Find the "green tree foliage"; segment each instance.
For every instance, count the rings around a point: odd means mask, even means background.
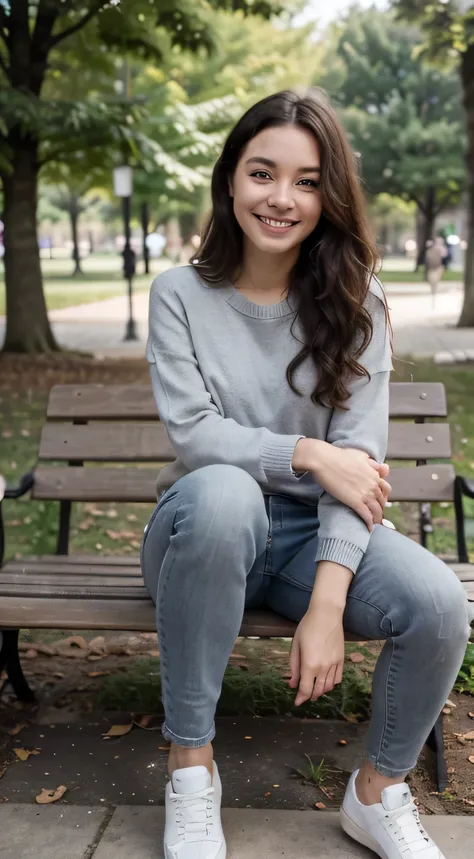
[[[468,247],[466,256],[464,304],[459,322],[459,327],[474,327],[474,3],[468,0],[433,0],[429,4],[418,0],[393,0],[393,6],[400,16],[420,26],[425,40],[419,50],[420,57],[443,68],[457,68],[459,74],[463,92],[463,100],[466,113],[467,141],[468,205],[469,212]]]
[[[360,153],[362,179],[370,195],[385,193],[416,203],[423,222],[422,251],[427,239],[432,237],[436,216],[445,208],[458,202],[465,187],[465,135],[460,83],[455,71],[429,67],[419,58],[420,31],[412,25],[396,21],[391,13],[354,9],[336,33],[336,51],[339,63],[329,72],[325,85],[343,110],[344,122],[356,151]]]
[[[93,74],[107,76],[109,65],[118,57],[134,57],[160,64],[170,51],[189,50],[199,55],[212,49],[215,37],[210,25],[211,13],[218,9],[268,16],[280,8],[271,0],[122,0],[119,5],[113,0],[39,0],[16,0],[0,4],[0,176],[3,188],[5,236],[5,269],[7,300],[7,328],[4,348],[11,351],[46,351],[58,349],[48,322],[42,286],[36,227],[38,173],[45,162],[63,160],[78,149],[84,150],[84,139],[90,147],[131,150],[135,145],[133,127],[145,109],[138,98],[134,103],[122,98],[105,98],[102,90],[94,92]],[[80,93],[64,100],[57,100],[53,84],[62,75],[71,75]]]

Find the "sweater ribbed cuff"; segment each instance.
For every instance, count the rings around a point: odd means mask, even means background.
[[[358,546],[352,543],[339,538],[324,538],[319,541],[316,557],[316,562],[323,561],[332,561],[348,568],[355,574],[364,554],[363,550]]]
[[[272,434],[269,441],[262,441],[260,451],[261,464],[267,478],[279,478],[291,476],[296,480],[297,478],[291,466],[296,445],[299,440],[305,437],[304,435],[280,435]]]

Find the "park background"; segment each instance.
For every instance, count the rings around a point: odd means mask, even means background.
[[[259,98],[283,88],[317,86],[328,92],[351,138],[380,251],[381,269],[394,324],[395,380],[440,381],[446,385],[456,470],[474,478],[474,7],[470,2],[368,2],[275,0],[82,0],[0,0],[0,344],[0,472],[11,485],[34,464],[50,388],[60,382],[147,383],[145,353],[148,290],[153,276],[164,268],[189,261],[207,214],[211,169],[229,129],[242,112]],[[28,677],[43,697],[39,722],[32,719],[31,743],[45,725],[85,718],[93,711],[153,711],[159,701],[156,636],[79,636],[25,631],[22,643]],[[288,641],[264,645],[249,641],[238,644],[227,675],[221,704],[226,714],[286,715],[292,708],[282,678],[288,663]],[[75,505],[70,548],[79,553],[137,554],[149,505]],[[338,693],[314,707],[309,716],[341,719],[340,739],[367,719],[369,685],[378,648],[348,646],[346,679]],[[8,558],[56,551],[58,504],[15,501],[4,506]],[[451,754],[452,786],[443,796],[435,796],[428,776],[420,771],[415,782],[424,812],[473,813],[474,768],[463,745]],[[450,715],[452,736],[473,727],[474,648],[470,643]],[[434,304],[425,277],[423,247],[441,231],[449,243],[453,257]],[[456,545],[452,504],[433,505],[433,531],[428,534],[429,547],[440,556],[452,556]],[[27,802],[34,791],[16,772],[6,734],[0,738],[0,794]],[[404,532],[418,539],[417,505],[393,504],[388,517]],[[0,704],[0,716],[28,721],[6,689]],[[315,788],[332,785],[331,767],[304,773]],[[85,784],[74,775],[78,797],[98,797],[110,786]],[[466,502],[468,549],[474,561],[474,502]],[[132,178],[131,194],[117,196],[117,168]],[[135,256],[135,271],[122,272],[127,237]]]

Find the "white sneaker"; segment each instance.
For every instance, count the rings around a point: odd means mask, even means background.
[[[213,779],[205,766],[196,766],[175,770],[166,787],[165,798],[166,818],[164,838],[164,849],[165,859],[226,859],[226,844],[222,828],[220,811],[221,807],[222,787],[216,763],[213,762]]]
[[[348,785],[340,813],[341,825],[345,832],[356,841],[369,848],[384,859],[446,859],[429,836],[421,823],[418,810],[414,802],[408,785],[404,783],[391,786],[382,791],[381,802],[370,806],[363,805],[356,796],[355,781],[359,771],[355,771],[352,775]]]

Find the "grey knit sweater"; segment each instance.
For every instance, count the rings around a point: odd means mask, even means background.
[[[295,374],[296,387],[305,395],[300,397],[289,388],[285,374],[289,362],[300,351],[304,336],[297,322],[290,331],[295,315],[288,301],[268,306],[252,303],[228,282],[217,286],[205,283],[191,265],[168,270],[157,277],[151,287],[147,355],[158,410],[178,459],[161,470],[157,486],[159,495],[186,473],[210,464],[231,464],[246,470],[258,483],[265,494],[293,495],[305,503],[318,505],[320,536],[316,561],[333,560],[355,571],[368,545],[369,533],[365,524],[354,511],[321,490],[310,472],[301,477],[294,474],[291,465],[295,444],[302,436],[324,440],[337,446],[360,448],[380,463],[385,459],[388,431],[388,397],[391,354],[383,301],[383,289],[375,279],[365,302],[374,323],[373,339],[359,360],[371,374],[371,378],[355,378],[350,385],[349,411],[314,406],[310,398],[315,382],[315,366],[308,358]]]

